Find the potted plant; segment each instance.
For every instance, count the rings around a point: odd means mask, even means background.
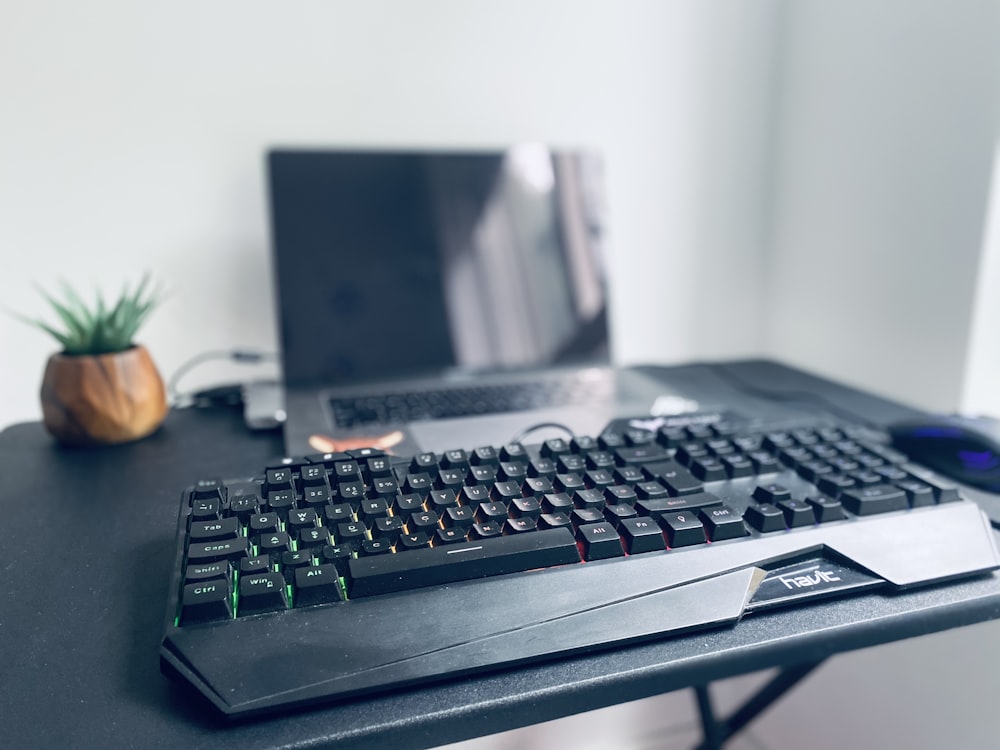
[[[60,301],[42,292],[62,323],[64,331],[38,320],[28,321],[52,335],[62,345],[62,351],[51,355],[45,369],[40,393],[45,427],[59,442],[70,445],[97,445],[121,443],[140,439],[152,433],[160,426],[168,410],[163,381],[146,348],[133,341],[137,331],[159,301],[155,292],[148,289],[148,279],[146,275],[132,291],[127,284],[113,305],[107,305],[99,291],[94,305],[88,306],[68,284],[63,284],[64,298]]]

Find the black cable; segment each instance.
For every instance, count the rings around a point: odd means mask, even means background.
[[[211,350],[199,353],[182,364],[169,379],[167,385],[167,391],[170,402],[176,406],[181,400],[182,396],[188,396],[192,394],[182,394],[178,392],[178,386],[180,379],[195,367],[208,361],[225,360],[245,364],[256,364],[277,359],[277,355],[272,352],[262,352],[253,350],[235,349],[233,350]]]
[[[511,442],[520,442],[531,433],[546,428],[552,428],[565,431],[571,438],[575,437],[574,431],[565,425],[555,422],[540,422],[523,429],[511,438]]]

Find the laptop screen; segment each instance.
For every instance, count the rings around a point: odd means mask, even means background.
[[[500,152],[455,152],[273,149],[267,160],[273,256],[285,381],[291,385],[348,383],[438,373],[450,367],[490,370],[609,360],[604,269],[601,256],[602,202],[600,164],[594,155],[553,151],[532,143]]]

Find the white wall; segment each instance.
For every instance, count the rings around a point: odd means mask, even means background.
[[[166,287],[168,299],[141,334],[166,376],[198,352],[236,346],[275,348],[260,154],[268,144],[500,145],[522,139],[595,146],[607,155],[614,234],[612,266],[617,357],[624,362],[751,354],[761,346],[755,302],[764,214],[760,180],[771,113],[770,88],[776,3],[527,1],[476,3],[447,0],[348,2],[183,2],[152,4],[117,0],[80,4],[43,0],[6,0],[0,7],[0,237],[6,307],[35,315],[46,314],[33,282],[53,290],[59,277],[112,291],[149,268]],[[42,334],[0,314],[0,424],[39,417],[36,392],[46,356],[55,346]],[[206,364],[183,381],[182,388],[254,373]]]
[[[979,1],[885,0],[878,2],[799,0],[785,4],[778,67],[774,198],[766,300],[765,347],[770,354],[930,409],[952,410],[1000,405],[995,392],[1000,381],[997,333],[1000,329],[1000,257],[981,257],[986,231],[991,173],[1000,132],[1000,3]],[[996,747],[1000,721],[992,706],[1000,692],[1000,622],[993,622],[834,658],[753,725],[753,738],[767,748],[903,747],[917,749]]]
[[[878,3],[805,1],[786,4],[780,56],[770,263],[763,299],[767,305],[766,350],[774,355],[927,408],[954,411],[961,401],[994,146],[1000,136],[1000,4],[990,1],[884,0]]]

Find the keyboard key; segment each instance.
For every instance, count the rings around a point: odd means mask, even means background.
[[[527,473],[529,478],[533,477],[546,478],[551,480],[557,472],[557,465],[553,460],[546,458],[539,458],[529,462]]]
[[[306,509],[301,509],[290,512],[287,521],[287,525],[291,531],[296,531],[302,529],[316,526],[318,521],[315,509],[308,508]]]
[[[872,485],[846,490],[840,494],[838,498],[846,509],[852,513],[860,516],[906,509],[909,507],[906,494],[898,488],[888,485]]]
[[[679,513],[666,513],[659,517],[659,524],[666,534],[668,547],[674,548],[704,543],[707,541],[703,524],[694,511]]]
[[[537,498],[531,497],[524,497],[522,498],[514,498],[508,508],[508,512],[517,518],[530,517],[537,520],[541,513],[541,505]]]
[[[694,460],[689,468],[692,474],[699,479],[703,481],[715,481],[727,479],[728,475],[725,466],[719,459],[712,457],[706,457]]]
[[[428,495],[427,508],[439,513],[443,513],[446,508],[458,507],[459,503],[455,491],[451,489],[444,490],[433,490]]]
[[[747,507],[743,517],[745,521],[758,531],[764,533],[776,531],[784,531],[786,527],[785,514],[775,505],[768,503],[756,503]]]
[[[930,486],[937,502],[940,503],[954,502],[961,499],[959,494],[957,485],[949,481],[942,478],[932,478],[921,475],[920,480]]]
[[[724,505],[716,507],[703,508],[698,512],[703,522],[709,539],[714,542],[746,536],[747,532],[742,518],[730,507]]]
[[[605,505],[605,496],[600,490],[594,489],[577,490],[573,495],[573,499],[575,507],[580,508],[603,508]]]
[[[497,467],[494,465],[487,464],[485,465],[475,465],[471,467],[467,476],[466,484],[470,486],[479,485],[490,485],[497,479]]]
[[[203,479],[196,482],[192,491],[191,498],[196,499],[218,500],[221,503],[224,499],[224,487],[223,482],[219,479]]]
[[[639,500],[635,505],[640,515],[646,515],[656,518],[666,513],[674,513],[678,511],[699,509],[705,507],[721,505],[722,501],[716,496],[709,493],[697,493],[678,497],[662,497]]]
[[[587,467],[586,460],[583,456],[575,455],[563,455],[558,457],[557,464],[557,473],[582,473],[586,471]]]
[[[574,536],[565,529],[548,529],[529,533],[482,539],[458,545],[415,550],[400,554],[351,560],[349,564],[348,595],[353,598],[404,590],[569,563],[581,562]]]
[[[753,498],[759,502],[766,503],[775,503],[782,500],[790,499],[790,493],[788,489],[781,485],[771,483],[757,486],[752,493]]]
[[[634,506],[626,504],[620,504],[616,505],[606,505],[603,510],[604,517],[616,528],[620,528],[621,522],[625,519],[636,518],[638,514]]]
[[[299,549],[310,548],[319,548],[331,543],[329,529],[312,527],[299,530],[297,538],[297,544]]]
[[[265,573],[253,574],[242,577],[239,583],[238,616],[282,610],[287,609],[288,603],[285,580],[280,573],[266,572]]]
[[[249,555],[249,547],[247,538],[240,537],[235,539],[220,541],[193,543],[189,544],[187,556],[190,563],[202,563],[226,560],[236,561]]]
[[[646,518],[626,518],[621,521],[618,529],[625,546],[626,551],[630,554],[638,554],[646,552],[657,551],[666,549],[666,543],[662,531],[654,520]]]
[[[287,584],[293,583],[295,570],[302,567],[310,565],[312,560],[311,554],[306,551],[287,551],[281,554],[281,572]]]
[[[572,473],[566,474],[557,474],[555,481],[553,483],[553,487],[559,492],[563,492],[571,494],[578,490],[586,489],[585,483],[580,474]]]
[[[293,600],[296,607],[310,606],[320,604],[343,601],[343,595],[339,581],[340,573],[333,564],[321,564],[314,566],[299,568],[295,571]]]
[[[578,527],[589,524],[599,523],[604,520],[603,511],[596,508],[576,508],[570,514],[570,519],[574,527]]]
[[[552,483],[549,479],[540,477],[528,477],[522,485],[522,491],[525,496],[538,497],[553,493],[554,489]]]
[[[354,521],[354,510],[350,504],[344,503],[338,503],[338,504],[326,506],[323,511],[324,525],[335,529],[339,523]],[[273,531],[278,529],[276,523],[270,530]],[[253,524],[251,521],[251,530],[253,530]],[[422,505],[417,506],[422,510]]]
[[[513,442],[504,445],[500,451],[500,460],[503,462],[526,462],[528,459],[527,451],[521,443],[517,442]]]
[[[650,481],[646,482],[641,482],[635,485],[635,491],[638,497],[643,500],[658,498],[664,498],[668,496],[668,491],[663,485],[655,481]]]
[[[216,519],[220,517],[222,505],[220,499],[193,499],[191,503],[191,519],[194,521]]]
[[[258,549],[262,555],[273,555],[279,557],[282,552],[290,549],[291,541],[287,532],[281,531],[271,533],[262,535],[258,542]]]
[[[537,527],[539,530],[559,528],[568,528],[572,531],[572,522],[566,513],[558,512],[560,513],[543,513],[539,518]]]
[[[856,486],[855,480],[843,474],[837,473],[832,473],[820,477],[816,484],[820,491],[828,495],[836,497],[843,491]]]
[[[404,527],[402,518],[395,516],[376,518],[375,523],[371,530],[371,534],[372,538],[385,539],[391,544],[395,544],[400,534],[403,533]],[[471,516],[471,509],[462,509],[468,512]]]
[[[195,623],[231,619],[233,615],[231,591],[227,580],[219,579],[190,583],[184,586],[181,599],[180,625],[185,626]]]
[[[671,495],[683,495],[701,492],[704,488],[703,482],[695,477],[690,471],[675,461],[666,461],[644,467],[648,471],[655,472],[654,476],[666,487]]]
[[[777,506],[783,513],[788,527],[793,528],[812,525],[816,524],[816,519],[812,505],[800,500],[790,499],[778,502]]]
[[[627,504],[634,505],[638,498],[633,488],[626,485],[614,485],[609,487],[605,487],[603,491],[607,503],[614,504]]]
[[[528,516],[508,518],[503,525],[503,533],[513,535],[530,532],[534,532],[537,528],[537,522],[535,518]]]
[[[255,494],[242,494],[231,499],[230,506],[230,514],[239,519],[240,524],[246,524],[251,516],[259,511],[262,500],[260,496]]]
[[[558,513],[560,512],[568,514],[576,507],[572,499],[567,493],[550,493],[542,497],[542,508],[545,513]]]
[[[570,443],[572,452],[583,454],[600,449],[596,439],[590,436],[582,436],[578,435],[573,438]]]
[[[290,490],[293,488],[292,475],[292,470],[288,468],[267,469],[266,476],[266,484],[268,492],[279,491],[287,489]]]
[[[643,464],[669,460],[669,456],[663,448],[655,444],[649,444],[630,447],[623,447],[615,450],[616,463],[621,466],[630,465]]]
[[[825,496],[819,496],[806,498],[806,502],[812,506],[818,523],[824,523],[832,521],[841,520],[845,518],[842,504],[838,500]]]
[[[476,508],[480,503],[490,501],[489,490],[486,486],[480,485],[463,487],[459,494],[459,501],[462,506],[466,506]]]
[[[730,478],[737,478],[747,476],[751,476],[754,472],[754,467],[752,462],[742,454],[722,455],[721,460]]]
[[[431,538],[429,533],[425,531],[420,531],[413,533],[405,533],[400,535],[397,544],[397,550],[406,550],[406,554],[410,554],[410,551],[421,550],[429,547]]]
[[[355,558],[356,544],[340,544],[323,547],[320,559],[322,564],[332,564],[341,576],[347,575],[348,569],[348,560]]]
[[[512,499],[516,497],[521,497],[520,485],[518,481],[506,481],[496,482],[493,487],[490,494],[491,498],[496,502],[500,502],[506,505]]]
[[[222,561],[218,562],[198,565],[187,565],[185,572],[185,581],[189,583],[209,580],[215,578],[230,579],[232,574],[232,568],[228,561]]]
[[[552,458],[570,453],[572,449],[570,444],[564,438],[554,438],[544,441],[540,450],[541,457]]]
[[[447,450],[442,455],[440,465],[445,468],[457,468],[466,471],[470,466],[470,459],[466,451],[461,449]]]
[[[466,541],[466,533],[464,529],[456,527],[437,528],[432,539],[432,545],[437,546],[445,544],[454,544]]]
[[[237,518],[233,517],[219,520],[193,522],[189,532],[190,539],[194,541],[204,541],[228,539],[235,539],[239,534],[239,523]]]
[[[930,486],[915,480],[897,481],[896,486],[906,492],[909,505],[913,508],[933,505],[935,501],[933,491]]]
[[[752,451],[747,454],[749,459],[753,462],[755,474],[763,474],[780,471],[782,465],[773,455],[766,451]]]
[[[411,533],[423,532],[432,533],[434,529],[438,528],[440,520],[438,513],[434,511],[422,511],[412,515],[406,526]]]
[[[492,446],[482,446],[474,449],[470,457],[470,464],[482,466],[491,466],[496,467],[499,463],[499,452]]]
[[[502,525],[496,522],[474,523],[469,535],[470,540],[484,539],[494,537],[502,536]]]
[[[328,481],[326,471],[324,466],[320,464],[314,464],[301,467],[300,472],[303,488],[307,487],[328,486]]]
[[[624,550],[617,531],[608,521],[578,526],[576,535],[583,548],[583,556],[585,560],[590,561],[620,556],[624,555]]]

